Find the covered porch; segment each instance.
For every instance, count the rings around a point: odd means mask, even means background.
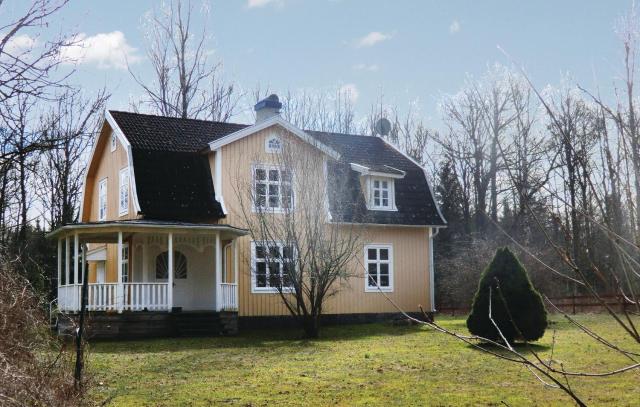
[[[65,313],[75,313],[80,311],[83,279],[88,277],[87,310],[96,312],[185,311],[238,311],[238,267],[239,257],[237,239],[246,234],[245,230],[222,224],[199,224],[142,220],[123,221],[81,223],[64,226],[51,233],[48,237],[57,239],[58,310]]]

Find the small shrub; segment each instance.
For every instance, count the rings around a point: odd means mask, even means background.
[[[485,338],[497,341],[503,341],[501,336],[489,317],[489,304],[491,295],[491,305],[492,317],[507,341],[511,343],[515,340],[533,341],[542,337],[547,326],[547,317],[542,298],[532,285],[524,268],[517,258],[507,247],[498,249],[490,264],[482,273],[474,299],[471,312],[467,320],[467,327],[472,334]]]

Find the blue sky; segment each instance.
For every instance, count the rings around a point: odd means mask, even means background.
[[[249,90],[260,84],[282,94],[288,89],[328,90],[346,86],[353,90],[357,115],[363,116],[382,93],[385,102],[405,108],[413,101],[421,108],[421,114],[437,126],[437,104],[442,94],[454,93],[460,88],[467,74],[479,77],[491,63],[509,64],[509,60],[497,49],[498,44],[513,56],[514,60],[523,65],[537,85],[558,84],[565,74],[587,87],[593,87],[595,74],[605,91],[620,70],[621,50],[613,29],[616,19],[630,7],[630,1],[477,1],[243,0],[231,1],[213,1],[207,27],[213,37],[210,47],[215,57],[223,62],[225,75]],[[124,66],[122,55],[127,54],[133,70],[144,77],[149,69],[144,56],[143,15],[157,2],[137,0],[74,1],[55,18],[54,26],[79,33],[94,46],[78,67],[74,81],[90,92],[105,84],[113,95],[109,108],[127,109],[130,97],[141,94]],[[249,115],[241,115],[236,121],[249,122]],[[105,56],[104,50],[110,46],[113,52]],[[192,0],[198,8],[200,0]]]

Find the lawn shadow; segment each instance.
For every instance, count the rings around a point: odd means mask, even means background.
[[[518,342],[518,343],[512,345],[515,351],[524,354],[532,352],[540,353],[549,350],[551,347],[548,345],[536,343],[522,343]],[[485,342],[479,342],[475,346],[471,344],[467,344],[467,347],[482,353],[482,349],[502,355],[506,356],[512,353],[494,344]],[[478,350],[478,347],[483,348]]]
[[[283,353],[296,351],[306,347],[313,347],[330,342],[356,340],[384,336],[399,336],[418,333],[424,330],[420,325],[396,326],[389,322],[379,322],[362,324],[325,326],[320,329],[320,337],[315,339],[304,338],[302,330],[298,328],[286,328],[241,330],[238,335],[232,336],[153,338],[118,340],[95,340],[90,342],[91,352],[96,353],[137,353],[178,352],[192,350],[263,348],[273,349],[281,349]]]

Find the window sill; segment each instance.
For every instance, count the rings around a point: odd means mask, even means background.
[[[393,287],[379,287],[381,288],[375,287],[365,287],[365,293],[381,293],[379,292],[388,293],[392,293],[393,291]]]
[[[381,211],[392,212],[396,212],[399,210],[395,207],[388,207],[390,208],[384,207],[372,207],[370,206],[366,208],[370,211]]]
[[[293,212],[293,209],[275,208],[264,208],[252,207],[252,212],[255,213],[277,214],[285,214]]]
[[[269,287],[265,288],[259,288],[252,286],[251,293],[254,294],[279,294],[279,292],[277,288],[273,288]],[[284,288],[281,290],[285,293],[291,293],[295,291],[294,288]]]

